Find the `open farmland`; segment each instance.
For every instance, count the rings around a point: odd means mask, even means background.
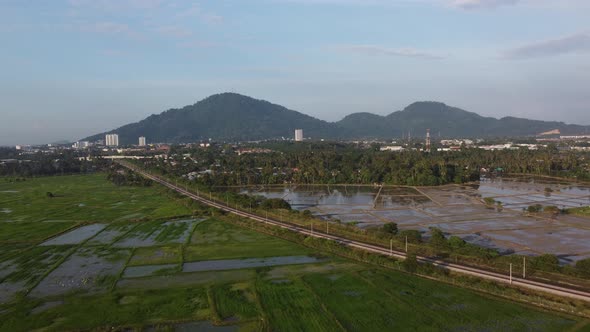
[[[38,225],[41,230],[37,236],[0,242],[0,291],[0,331],[26,331],[38,329],[61,331],[115,327],[137,329],[237,331],[345,331],[405,330],[428,326],[435,330],[475,331],[520,331],[528,327],[536,331],[557,331],[588,328],[588,322],[578,318],[545,312],[399,272],[370,266],[321,253],[301,245],[237,226],[220,217],[194,215],[179,201],[157,187],[115,187],[98,175],[92,175],[90,180],[81,177],[62,178],[81,193],[84,186],[111,188],[101,190],[106,204],[95,204],[92,212],[77,212],[62,221],[47,222],[40,211],[14,210],[13,220],[1,220],[0,224],[25,224],[34,235]],[[28,191],[45,195],[47,179],[30,179]],[[109,209],[122,206],[117,200],[135,207],[114,212]],[[25,190],[20,184],[4,185],[3,190]],[[120,219],[133,214],[143,214],[142,221]],[[92,215],[99,215],[102,209],[106,210],[104,218],[83,219]],[[154,207],[140,203],[143,193]],[[49,230],[44,225],[61,225],[68,226]],[[45,189],[35,189],[35,181]],[[40,202],[50,198],[36,197]],[[119,189],[127,194],[118,196]]]

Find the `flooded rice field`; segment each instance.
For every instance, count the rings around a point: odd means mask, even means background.
[[[590,219],[571,215],[557,215],[541,214],[533,217],[525,215],[524,210],[532,205],[555,206],[560,209],[566,209],[590,205],[590,185],[586,185],[526,177],[503,177],[505,178],[483,179],[478,183],[466,185],[450,185],[437,187],[369,186],[340,185],[247,187],[234,189],[242,193],[264,196],[270,198],[284,198],[295,210],[309,210],[319,218],[345,223],[353,223],[362,228],[379,227],[388,222],[396,222],[401,229],[416,229],[426,232],[429,227],[438,227],[448,234],[459,236],[469,242],[503,251],[533,254],[554,253],[565,263],[573,262],[590,256]],[[492,207],[485,205],[485,198],[490,198],[502,205]]]
[[[91,292],[103,291],[111,287],[111,279],[119,274],[130,254],[130,250],[122,249],[115,250],[111,249],[85,248],[83,247],[70,256],[60,265],[55,269],[45,278],[30,292],[30,296],[37,297],[42,297],[60,295],[77,290],[85,290]]]
[[[171,271],[175,271],[179,264],[162,264],[160,265],[154,265],[134,266],[130,266],[125,269],[123,276],[125,278],[134,278],[151,276],[159,272]]]
[[[47,241],[41,244],[41,246],[62,245],[68,245],[79,244],[84,241],[92,237],[107,227],[103,224],[92,224],[85,226],[79,227],[71,231],[65,233]]]
[[[114,246],[124,248],[150,247],[158,244],[159,243],[183,243],[187,241],[193,227],[204,219],[190,219],[186,220],[175,220],[162,223],[150,223],[140,224],[131,230],[115,243]]]
[[[72,246],[54,246],[52,247],[36,247],[24,252],[9,260],[0,263],[0,303],[6,303],[18,293],[24,292],[32,287],[57,263],[73,251]]]
[[[307,264],[320,262],[321,260],[317,258],[308,256],[282,256],[280,257],[256,258],[228,260],[215,260],[194,262],[184,263],[183,268],[183,272],[219,271],[224,270],[246,269],[251,268],[285,265]]]

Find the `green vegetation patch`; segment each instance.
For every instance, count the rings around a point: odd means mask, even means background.
[[[216,219],[210,219],[197,225],[193,234],[190,246],[186,247],[184,255],[186,261],[250,258],[301,255],[307,255],[314,251],[300,245],[281,239],[242,228],[236,227]]]
[[[133,252],[135,253],[128,264],[129,266],[146,265],[156,265],[163,264],[182,263],[182,249],[180,245],[176,246],[169,246],[153,247],[139,248]]]
[[[252,270],[234,270],[230,271],[217,271],[207,272],[185,273],[180,273],[172,275],[147,277],[143,278],[129,279],[122,279],[117,284],[117,289],[122,292],[126,292],[135,290],[156,289],[163,289],[184,287],[193,286],[219,284],[236,283],[255,279],[257,273]]]
[[[36,284],[43,275],[47,272],[58,262],[70,254],[73,249],[73,246],[57,246],[53,247],[34,247],[13,258],[7,268],[8,268],[14,271],[7,275],[1,282],[16,283],[23,283],[25,287],[30,287]]]
[[[561,331],[575,325],[575,321],[531,309],[512,303],[488,298],[472,292],[420,278],[410,278],[402,273],[367,270],[360,273],[328,274],[316,274],[305,276],[304,279],[343,325],[347,330],[370,331],[403,330],[487,330],[516,331],[531,330]]]
[[[0,243],[37,243],[61,233],[75,226],[76,224],[72,222],[43,222],[37,221],[35,222],[0,222]]]
[[[271,281],[258,279],[256,283],[256,288],[258,292],[262,306],[269,320],[269,325],[281,331],[341,331],[342,329],[337,321],[330,312],[325,311],[321,302],[305,284],[299,279],[293,279],[277,281]]]
[[[568,209],[567,212],[573,214],[583,216],[590,216],[590,206],[586,206],[588,207],[584,207]]]
[[[216,313],[221,321],[228,322],[249,320],[259,316],[259,311],[257,305],[257,300],[255,292],[250,283],[240,283],[236,284],[229,284],[216,286],[211,289],[212,298],[215,305]]]
[[[11,213],[0,213],[0,221],[7,220],[18,222],[29,222],[47,220],[100,222],[108,222],[116,220],[127,220],[147,218],[162,218],[192,214],[190,210],[165,188],[159,186],[147,187],[128,186],[118,187],[108,181],[104,172],[95,174],[45,177],[27,179],[23,182],[0,182],[0,209],[5,209]]]
[[[110,330],[110,326],[140,326],[178,320],[206,320],[210,314],[206,293],[204,289],[194,288],[188,289],[176,289],[141,291],[136,291],[132,294],[123,295],[118,293],[90,296],[70,296],[65,299],[64,304],[51,308],[37,314],[30,314],[30,310],[34,308],[38,302],[32,301],[22,303],[14,307],[0,316],[0,331],[26,331],[43,328],[54,331],[81,330],[102,328]]]

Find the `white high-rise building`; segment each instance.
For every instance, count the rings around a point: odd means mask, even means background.
[[[303,129],[296,129],[295,132],[295,141],[299,142],[303,141]]]
[[[119,144],[119,139],[118,134],[107,134],[105,137],[105,145],[108,146],[118,146]]]
[[[139,137],[139,142],[138,142],[139,144],[137,145],[142,146],[146,146],[146,138],[144,136],[140,136],[142,137]]]

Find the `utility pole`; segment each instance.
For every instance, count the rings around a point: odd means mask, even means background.
[[[510,279],[510,284],[512,284],[512,263],[510,263],[510,278],[509,281]]]
[[[526,277],[526,257],[523,257],[523,279],[527,278]]]
[[[330,222],[326,221],[326,234],[329,234],[329,223]]]
[[[311,223],[311,233],[313,236],[313,220]]]
[[[266,215],[266,219],[265,217],[267,223],[268,221],[268,211],[265,211]]]
[[[392,256],[392,249],[393,243],[393,239],[390,239],[390,256]]]
[[[409,237],[405,236],[405,251],[407,254],[408,250],[408,238]]]

